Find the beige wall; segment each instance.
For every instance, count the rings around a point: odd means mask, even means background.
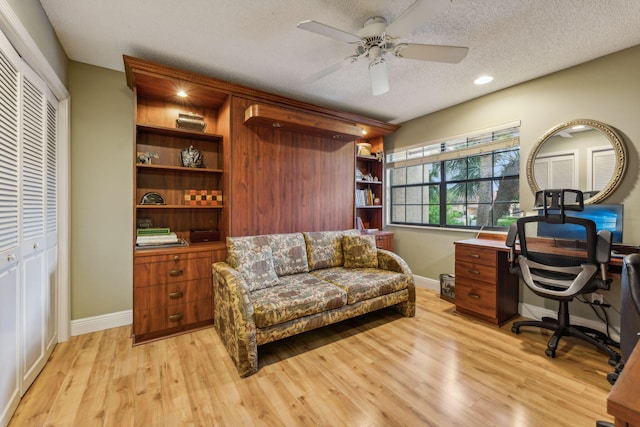
[[[70,61],[69,72],[71,104],[71,320],[128,310],[132,309],[132,185],[133,95],[126,85],[124,73]]]
[[[525,170],[526,160],[535,143],[549,129],[562,122],[581,118],[601,121],[616,128],[626,143],[629,166],[622,184],[605,202],[625,204],[624,243],[640,244],[640,189],[637,184],[638,172],[638,152],[640,148],[640,80],[637,73],[640,68],[640,45],[573,68],[506,89],[402,124],[402,128],[385,140],[386,150],[435,140],[514,121],[521,121],[521,207],[528,211],[533,204],[533,196],[527,184]],[[406,260],[415,274],[435,279],[442,273],[454,273],[454,240],[474,237],[473,233],[445,230],[387,227],[396,233],[396,251]],[[555,309],[556,304],[545,302],[524,289],[520,297],[524,302]],[[619,301],[618,287],[605,295],[612,303]],[[588,317],[592,312],[586,307],[572,308],[574,313]]]
[[[68,77],[67,72],[67,56],[59,42],[55,33],[45,13],[40,4],[39,0],[6,0],[7,2],[19,19],[62,82],[66,85]]]

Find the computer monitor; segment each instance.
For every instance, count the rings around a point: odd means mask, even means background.
[[[623,225],[623,204],[590,204],[584,206],[584,211],[565,211],[566,216],[585,218],[591,219],[595,223],[597,231],[604,230],[608,230],[612,232],[612,243],[622,243]],[[560,224],[538,223],[538,228],[537,233],[538,237],[546,237],[560,240],[575,241],[586,241],[585,229],[579,225],[567,224],[558,225]],[[539,214],[545,214],[540,209]]]

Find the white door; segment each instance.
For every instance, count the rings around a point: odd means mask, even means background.
[[[20,156],[19,145],[19,74],[14,65],[19,59],[13,50],[4,51],[10,47],[5,39],[0,39],[0,364],[0,425],[7,425],[20,399],[19,328],[19,288],[20,284],[19,271],[19,261],[21,257],[19,242],[19,160]]]
[[[45,164],[46,170],[45,179],[46,215],[45,224],[47,244],[46,255],[46,263],[45,292],[47,300],[45,306],[45,319],[46,331],[45,354],[49,356],[58,340],[58,243],[57,223],[58,219],[57,208],[57,183],[58,164],[57,157],[57,112],[56,107],[57,103],[47,100],[46,111],[46,133]]]
[[[46,362],[45,353],[46,330],[45,319],[48,292],[45,279],[46,242],[45,229],[45,149],[45,96],[38,79],[34,72],[23,72],[21,92],[21,177],[21,239],[22,254],[21,285],[21,365],[22,377],[21,392],[24,393],[34,380]]]

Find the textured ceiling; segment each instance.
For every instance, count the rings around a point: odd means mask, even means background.
[[[353,54],[353,48],[349,44],[295,28],[299,21],[310,19],[356,34],[370,16],[382,16],[391,22],[412,4],[413,0],[128,0],[40,0],[67,54],[72,60],[116,70],[123,70],[122,54],[159,62],[293,98],[398,123],[617,51],[640,44],[640,0],[453,0],[445,12],[427,21],[413,33],[401,37],[402,42],[464,46],[469,47],[469,54],[458,64],[436,63],[391,57],[387,59],[390,91],[377,97],[372,96],[366,60],[350,64],[314,83],[303,82],[304,78]],[[488,85],[476,86],[472,81],[481,74],[492,74],[496,79]]]

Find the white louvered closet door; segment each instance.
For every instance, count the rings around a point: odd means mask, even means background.
[[[19,74],[15,65],[20,60],[3,37],[0,41],[0,360],[2,364],[0,371],[0,425],[6,425],[18,404],[20,397],[20,364],[19,360],[20,334],[19,310],[20,292],[19,261],[21,257],[19,242],[19,160],[20,156],[19,133]]]
[[[58,215],[57,208],[58,194],[57,167],[58,163],[57,136],[57,102],[53,99],[47,99],[46,106],[46,119],[45,176],[45,203],[46,207],[45,228],[47,244],[46,248],[45,305],[45,321],[46,331],[45,352],[48,357],[58,340],[58,260],[57,256],[58,250]]]
[[[45,364],[46,336],[47,329],[45,325],[48,295],[45,278],[46,252],[45,217],[45,170],[46,110],[45,87],[34,73],[23,69],[22,79],[20,116],[21,122],[21,141],[22,145],[21,158],[21,235],[22,256],[21,283],[22,293],[21,297],[22,339],[21,357],[22,383],[21,391],[24,393]]]
[[[57,207],[57,102],[43,80],[20,58],[4,35],[0,32],[0,364],[0,426],[7,425],[22,396],[43,368],[57,341],[57,252],[58,248]]]

